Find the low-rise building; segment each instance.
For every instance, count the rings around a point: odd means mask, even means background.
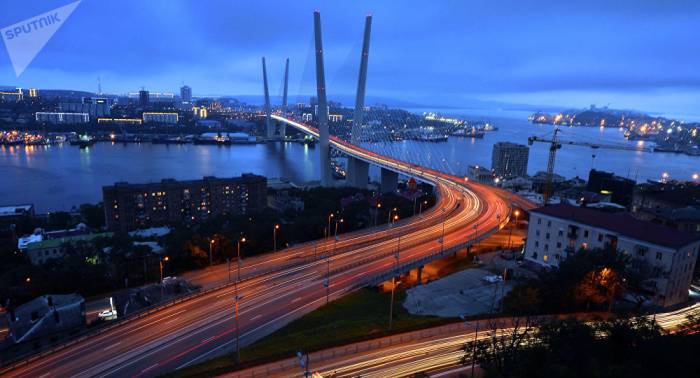
[[[87,113],[80,113],[58,112],[35,112],[35,119],[37,122],[55,124],[71,124],[90,123],[90,115]]]
[[[142,115],[144,123],[171,124],[177,124],[178,120],[178,113],[174,112],[144,112]]]
[[[657,305],[670,306],[687,301],[690,284],[700,247],[700,236],[679,231],[675,229],[637,219],[626,213],[612,213],[562,204],[537,208],[531,211],[525,251],[525,259],[546,266],[558,266],[561,261],[581,250],[600,248],[614,248],[622,253],[629,254],[633,260],[644,262],[650,266],[653,272],[651,280],[655,294],[652,299]]]
[[[88,248],[92,248],[92,242],[96,239],[102,237],[111,237],[113,233],[96,233],[50,239],[44,239],[40,241],[28,243],[23,250],[26,256],[33,265],[41,265],[46,263],[50,260],[63,258],[66,254],[68,246],[74,247],[82,245]]]
[[[267,181],[265,177],[251,174],[244,174],[239,177],[227,178],[205,177],[201,180],[178,181],[173,179],[165,179],[158,183],[134,184],[119,182],[112,186],[103,187],[103,198],[107,228],[116,231],[128,231],[144,227],[155,226],[184,221],[196,221],[219,215],[241,215],[257,213],[266,207]]]

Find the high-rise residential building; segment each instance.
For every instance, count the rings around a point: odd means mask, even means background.
[[[145,90],[140,90],[139,93],[139,105],[142,106],[146,106],[148,105],[150,100],[149,97],[149,91]]]
[[[492,169],[496,175],[505,177],[512,176],[518,176],[522,177],[527,175],[527,170],[529,153],[529,149],[527,146],[508,142],[499,142],[494,144],[492,152]]]
[[[181,101],[183,102],[190,103],[192,100],[192,91],[191,87],[185,85],[180,88],[180,93]]]
[[[221,215],[243,215],[257,213],[266,207],[267,181],[265,177],[252,174],[244,174],[240,177],[228,178],[205,177],[201,180],[179,181],[172,179],[164,179],[160,183],[132,184],[120,181],[112,186],[103,187],[103,200],[107,227],[114,231],[127,231],[143,227],[162,225],[175,222],[190,222]]]

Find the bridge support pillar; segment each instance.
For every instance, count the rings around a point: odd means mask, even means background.
[[[347,185],[353,187],[362,189],[366,189],[367,187],[369,172],[369,164],[363,161],[352,157],[348,157],[347,177],[346,180]]]
[[[422,284],[422,274],[423,266],[421,266],[417,268],[417,281],[418,285]]]
[[[398,184],[398,173],[382,168],[381,171],[381,190],[383,193],[394,192],[397,190]]]

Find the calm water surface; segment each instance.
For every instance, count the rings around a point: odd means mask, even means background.
[[[318,149],[289,143],[232,146],[124,144],[98,143],[88,149],[80,149],[69,144],[44,147],[0,147],[0,205],[26,203],[34,203],[38,211],[65,210],[82,203],[95,203],[101,201],[101,187],[119,181],[138,183],[158,181],[164,178],[197,179],[207,175],[228,177],[250,172],[272,177],[284,177],[298,183],[318,179]],[[496,114],[482,119],[491,120],[499,127],[499,131],[487,133],[484,139],[450,138],[448,142],[438,143],[408,141],[366,146],[416,163],[463,175],[470,164],[490,167],[492,145],[500,140],[526,144],[529,135],[551,135],[552,127],[547,125],[533,125],[524,120],[525,114],[518,114],[519,119],[499,118]],[[580,176],[586,178],[591,167],[609,171],[641,181],[660,178],[663,172],[668,172],[672,178],[689,179],[693,173],[700,172],[700,158],[677,154],[611,150],[574,146],[565,146],[558,151],[555,172],[568,177]],[[629,144],[617,128],[564,128],[560,138],[581,141]],[[528,171],[532,174],[546,169],[548,148],[546,144],[537,143],[531,147]],[[466,114],[471,120],[482,118]],[[376,177],[378,172],[374,169],[369,172]]]

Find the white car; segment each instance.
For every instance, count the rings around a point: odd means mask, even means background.
[[[97,315],[98,319],[106,321],[112,320],[116,320],[117,318],[117,314],[116,310],[108,309],[103,311],[102,311]]]

